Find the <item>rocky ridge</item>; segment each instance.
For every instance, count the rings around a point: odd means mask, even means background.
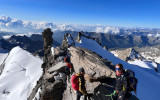
[[[28,100],[35,100],[34,96],[40,87],[41,87],[41,92],[37,94],[39,94],[39,100],[75,100],[76,96],[75,91],[71,88],[71,84],[69,79],[67,78],[66,80],[66,77],[71,76],[66,73],[65,70],[65,63],[63,63],[63,58],[64,58],[66,54],[70,54],[71,63],[72,63],[76,74],[77,72],[78,74],[78,69],[83,66],[86,72],[85,76],[86,82],[87,91],[90,93],[94,93],[90,100],[105,100],[109,97],[104,96],[104,94],[107,94],[113,92],[115,84],[115,75],[114,64],[98,55],[96,53],[86,49],[78,47],[75,47],[74,44],[70,45],[67,44],[68,40],[67,41],[67,36],[72,36],[69,34],[65,36],[61,47],[54,48],[54,55],[52,55],[51,47],[52,43],[52,37],[51,39],[53,33],[48,29],[47,29],[41,34],[43,34],[44,44],[44,62],[42,65],[44,73],[38,83],[42,83],[37,85],[36,91],[33,91]]]
[[[145,50],[146,52],[149,51],[150,49],[154,49],[153,48],[149,48],[146,50],[144,48],[142,48],[138,49],[140,48],[133,49],[135,48],[126,48],[128,49],[117,50],[111,51],[115,56],[123,60],[128,62],[138,60],[144,61],[148,61],[156,64],[155,70],[156,72],[160,72],[160,64],[156,62],[155,62],[153,58],[151,59],[147,59],[147,57],[145,57],[143,53],[145,53],[145,52],[141,53],[140,50],[140,49],[144,50],[143,51]],[[154,56],[154,51],[153,54]]]

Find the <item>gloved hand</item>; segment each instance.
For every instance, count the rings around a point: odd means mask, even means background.
[[[114,92],[110,95],[116,96],[117,94],[116,90],[114,90]]]

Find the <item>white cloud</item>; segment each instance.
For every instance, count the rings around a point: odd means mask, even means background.
[[[46,28],[51,28],[53,32],[54,31],[69,31],[67,30],[76,31],[88,31],[92,32],[96,30],[94,29],[98,28],[96,27],[101,25],[87,25],[71,24],[56,24],[45,22],[41,21],[43,22],[26,21],[19,20],[10,18],[11,17],[3,16],[1,17],[0,18],[0,25],[1,29],[0,31],[4,30],[2,31],[6,30],[10,32],[21,33],[29,33],[31,32],[36,33],[44,31],[42,30]]]
[[[0,18],[0,22],[5,23],[11,22],[12,19],[10,17],[6,16],[1,16]]]
[[[101,27],[97,27],[95,30],[95,32],[100,33],[104,33],[117,34],[121,31],[119,30],[121,29],[113,27],[109,27],[99,26]]]
[[[42,22],[28,21],[24,21],[16,19],[13,19],[9,17],[5,16],[1,16],[0,19],[0,31],[4,31],[18,33],[23,34],[34,33],[41,33],[43,30],[47,28],[51,28],[53,32],[54,31],[69,31],[67,30],[76,31],[83,31],[94,32],[101,33],[118,34],[120,33],[125,34],[132,34],[134,32],[147,32],[154,35],[156,32],[158,37],[160,33],[160,30],[156,30],[140,28],[130,28],[132,29],[127,28],[111,27],[100,25],[93,25],[77,24],[58,24],[52,23],[41,21]]]
[[[118,34],[120,32],[119,28],[111,27],[106,27],[104,31],[104,33],[109,33]]]
[[[99,33],[103,33],[104,32],[104,28],[100,27],[97,27],[95,31],[95,32]]]

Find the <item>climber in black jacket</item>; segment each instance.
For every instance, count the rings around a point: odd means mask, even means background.
[[[129,82],[126,76],[125,75],[125,71],[123,69],[123,65],[122,64],[118,64],[114,67],[116,67],[116,86],[117,100],[128,100],[129,96],[130,96],[130,92],[128,91],[129,83]]]

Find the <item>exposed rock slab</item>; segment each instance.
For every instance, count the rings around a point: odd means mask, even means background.
[[[91,100],[107,100],[110,98],[103,95],[107,94],[111,94],[113,92],[115,84],[115,76],[114,65],[110,62],[109,61],[102,58],[102,57],[91,51],[83,48],[75,47],[70,47],[71,59],[71,63],[72,61],[76,74],[81,66],[82,67],[85,69],[86,88],[88,93],[93,93],[93,95],[91,98]],[[65,91],[63,96],[63,100],[75,100],[76,98],[76,94],[75,90],[72,89],[70,82],[67,82],[67,87],[66,91]],[[82,100],[82,98],[80,99]],[[107,85],[104,85],[105,84]]]

